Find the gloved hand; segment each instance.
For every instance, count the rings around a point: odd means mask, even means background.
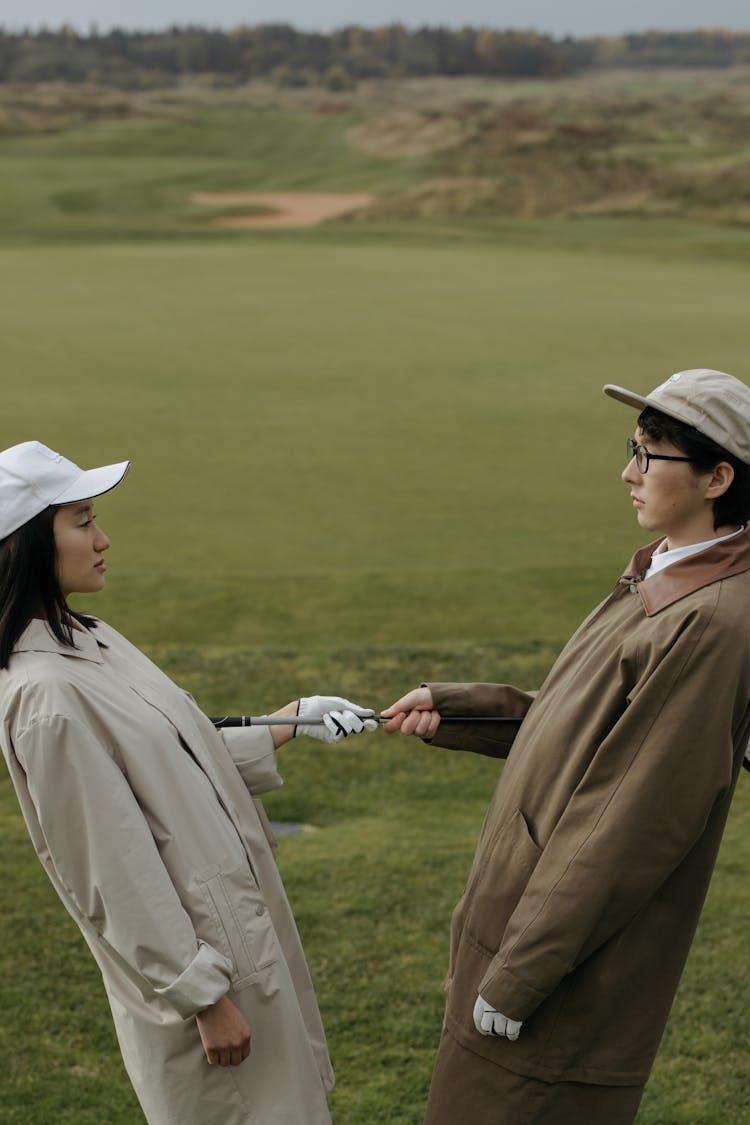
[[[303,734],[332,745],[353,734],[357,734],[363,731],[371,732],[377,729],[378,725],[377,721],[368,717],[374,714],[373,708],[364,708],[341,697],[331,696],[314,696],[299,699],[298,716],[309,721],[296,726],[295,735]]]
[[[507,1038],[512,1041],[517,1040],[523,1021],[515,1021],[503,1015],[495,1009],[478,994],[473,1011],[474,1023],[477,1031],[484,1035],[494,1035]]]

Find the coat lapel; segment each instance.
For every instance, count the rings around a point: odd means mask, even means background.
[[[750,569],[750,536],[746,533],[723,541],[661,570],[644,582],[643,578],[654,552],[662,541],[658,540],[642,548],[633,556],[623,576],[624,580],[638,582],[638,590],[647,615],[652,616],[690,594],[709,585]]]

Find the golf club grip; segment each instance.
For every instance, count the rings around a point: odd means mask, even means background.
[[[309,725],[321,725],[321,721],[317,722],[310,718],[275,716],[239,716],[209,717],[216,729],[254,726]],[[499,723],[520,725],[524,717],[488,716],[442,716],[441,723]],[[373,718],[379,723],[385,723],[389,721],[389,717],[378,715],[368,716],[368,718]]]

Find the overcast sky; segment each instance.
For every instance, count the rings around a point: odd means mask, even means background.
[[[471,0],[317,0],[314,4],[307,0],[22,0],[0,0],[0,25],[8,30],[44,26],[55,28],[66,22],[85,32],[94,24],[102,31],[114,27],[151,29],[190,24],[227,28],[242,24],[285,22],[302,29],[329,30],[355,23],[368,26],[397,22],[413,27],[425,24],[456,27],[466,25],[517,28],[533,28],[556,35],[614,34],[655,28],[668,30],[715,26],[750,31],[750,0],[630,0],[629,4],[592,0]]]

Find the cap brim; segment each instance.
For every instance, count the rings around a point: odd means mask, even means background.
[[[619,386],[610,384],[606,384],[603,388],[605,394],[632,407],[641,411],[649,404],[648,400],[644,397]]]
[[[63,492],[53,500],[54,504],[64,504],[73,503],[101,495],[115,488],[124,478],[130,468],[130,461],[120,463],[83,471],[76,481],[65,488]]]

